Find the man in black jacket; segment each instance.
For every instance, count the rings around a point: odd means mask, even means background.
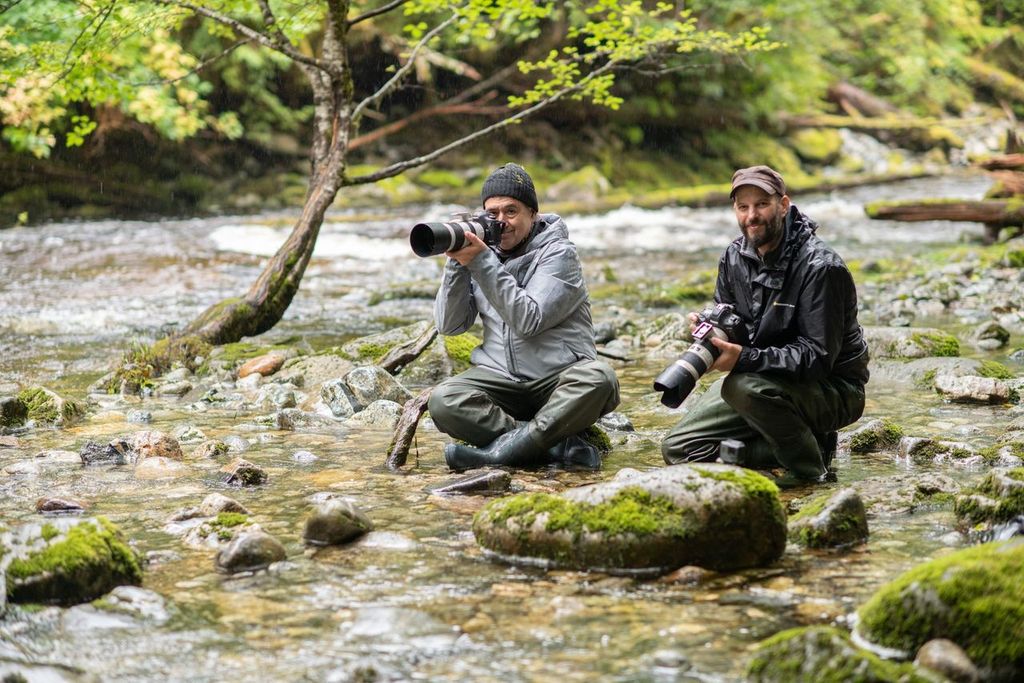
[[[818,225],[792,205],[782,176],[765,165],[737,170],[732,181],[733,208],[742,233],[720,258],[714,301],[733,305],[745,324],[749,344],[742,345],[715,338],[712,342],[720,352],[710,369],[728,372],[703,394],[690,398],[684,418],[668,433],[661,447],[667,464],[716,460],[723,440],[739,440],[743,448],[722,450],[723,461],[761,469],[784,467],[797,480],[819,480],[827,474],[835,450],[836,430],[857,420],[863,412],[868,371],[868,351],[857,317],[857,296],[852,276],[841,258],[815,234]]]

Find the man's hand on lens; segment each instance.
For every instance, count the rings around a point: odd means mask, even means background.
[[[478,237],[473,233],[466,231],[465,236],[466,244],[459,250],[445,252],[446,256],[458,262],[461,266],[466,266],[479,254],[487,248],[486,244]]]
[[[709,370],[717,370],[725,372],[730,372],[734,367],[737,362],[743,347],[741,346],[713,336],[711,339],[712,344],[719,349],[720,354]]]

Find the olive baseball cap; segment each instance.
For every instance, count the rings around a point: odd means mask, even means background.
[[[786,195],[786,186],[782,176],[770,167],[763,165],[760,165],[737,170],[732,177],[732,189],[729,197],[734,198],[736,192],[739,187],[745,185],[752,185],[760,188],[769,194]]]

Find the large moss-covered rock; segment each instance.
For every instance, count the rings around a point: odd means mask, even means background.
[[[719,464],[676,466],[642,473],[624,469],[613,481],[572,489],[560,495],[541,493],[523,494],[494,501],[475,515],[473,530],[479,543],[500,558],[519,562],[621,573],[655,575],[685,565],[697,565],[721,571],[768,565],[780,557],[786,544],[786,518],[775,484],[756,472]]]
[[[789,536],[791,540],[810,548],[841,547],[866,541],[869,533],[865,507],[859,494],[853,488],[846,488],[832,494],[826,494],[811,500],[789,520]]]
[[[8,428],[21,426],[28,418],[28,407],[23,401],[16,397],[12,396],[0,396],[0,428]]]
[[[994,470],[988,474],[976,488],[966,491],[955,499],[954,511],[961,523],[968,526],[989,525],[1008,521],[1019,515],[1024,515],[1024,467],[1008,470]]]
[[[855,646],[846,633],[830,627],[806,627],[784,631],[763,641],[758,645],[748,666],[746,680],[751,683],[925,683],[934,683],[935,679],[918,673],[912,665],[885,661],[873,654]]]
[[[983,544],[930,561],[907,572],[879,590],[859,611],[858,634],[869,642],[902,651],[910,658],[924,643],[937,638],[946,638],[960,646],[977,666],[986,680],[1024,680],[1024,538],[1006,542]]]
[[[946,357],[960,355],[959,342],[957,338],[944,331],[934,328],[882,327],[869,327],[864,327],[865,339],[869,346],[871,358],[876,360],[888,358],[911,359],[933,356]]]
[[[871,420],[851,431],[840,435],[840,441],[846,443],[852,453],[864,453],[895,448],[904,434],[903,429],[895,422],[887,418]]]
[[[26,406],[28,419],[32,420],[38,424],[57,426],[66,426],[81,418],[85,413],[83,406],[74,400],[63,397],[45,387],[35,386],[21,391],[18,395],[18,400]]]
[[[103,517],[86,519],[59,519],[43,524],[27,524],[2,535],[0,543],[6,552],[0,560],[1,573],[6,573],[6,593],[11,602],[22,603],[29,602],[68,605],[90,601],[121,585],[139,585],[143,576],[136,554],[124,542],[115,526]]]

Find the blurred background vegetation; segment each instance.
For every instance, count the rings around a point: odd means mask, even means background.
[[[860,126],[890,146],[931,153],[938,162],[952,162],[959,143],[955,120],[1004,121],[1013,130],[1024,106],[1024,0],[700,0],[674,4],[693,13],[701,27],[736,32],[762,26],[779,48],[730,58],[697,54],[671,74],[632,73],[619,78],[614,92],[624,100],[617,110],[571,100],[551,107],[538,116],[443,158],[432,166],[365,188],[344,189],[337,202],[350,206],[429,201],[472,201],[480,174],[511,158],[525,164],[542,187],[554,187],[568,175],[600,194],[625,198],[641,193],[671,201],[679,195],[657,195],[672,188],[723,184],[736,166],[771,162],[797,184],[813,185],[827,168],[855,174],[864,170],[839,158],[839,130]],[[83,76],[53,84],[36,82],[11,65],[66,44],[65,60],[76,60],[76,42],[89,32],[71,19],[75,3],[52,0],[0,0],[0,117],[0,226],[64,217],[182,215],[208,212],[260,210],[300,206],[306,189],[312,110],[311,95],[294,62],[246,42],[210,21],[190,18],[167,30],[140,20],[136,30],[111,36],[110,65],[97,58]],[[380,124],[368,119],[359,134],[367,140],[380,135],[384,144],[353,143],[352,165],[370,170],[482,127],[528,86],[523,75],[513,70],[469,106],[421,114],[483,76],[545,48],[545,41],[586,16],[571,2],[548,23],[528,30],[496,22],[494,32],[447,37],[436,59],[422,59],[409,83],[380,105]],[[394,13],[355,25],[351,42],[356,92],[370,93],[401,62],[406,17]],[[288,18],[297,32],[316,43],[316,15],[296,12]]]

